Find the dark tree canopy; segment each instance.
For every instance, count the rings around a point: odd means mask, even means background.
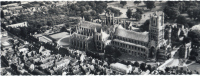
[[[93,16],[97,15],[96,11],[94,10],[93,10],[89,13]]]
[[[174,6],[175,6],[179,3],[176,1],[167,1],[167,5],[171,7]]]
[[[146,1],[144,2],[146,5],[147,9],[150,9],[151,10],[156,7],[155,4],[155,2],[153,1]]]
[[[83,14],[83,18],[84,17],[86,21],[90,21],[92,18],[90,13],[88,12],[84,12]]]
[[[180,13],[177,8],[173,7],[167,7],[169,6],[165,7],[163,12],[165,13],[168,18],[169,16],[169,19],[173,19],[173,20],[177,18],[180,14]]]
[[[66,27],[64,25],[60,30],[61,32],[65,32],[66,31]]]
[[[85,7],[87,10],[87,11],[92,7],[89,5],[85,5]]]
[[[135,67],[139,67],[140,66],[139,62],[135,61],[134,64]]]
[[[121,3],[123,7],[124,6],[128,3],[125,1],[120,1],[120,5]]]
[[[133,18],[136,18],[137,21],[141,20],[142,16],[140,13],[137,12],[133,14]]]
[[[121,56],[121,52],[115,48],[111,46],[106,46],[105,49],[105,53],[109,55],[113,55],[115,57],[120,57]]]
[[[194,8],[188,8],[187,14],[188,14],[191,19],[195,20],[199,20],[200,22],[200,8],[196,7],[192,7]]]
[[[140,69],[144,71],[146,71],[146,63],[141,63],[140,65]]]
[[[132,10],[130,9],[128,9],[126,13],[127,17],[130,18],[132,17]]]
[[[89,4],[92,8],[95,8],[96,7],[96,3],[94,1],[90,1]]]
[[[135,3],[137,6],[142,2],[140,1],[134,1],[134,5]]]
[[[47,25],[49,26],[53,26],[53,25],[52,21],[47,21]]]
[[[81,6],[80,9],[81,12],[83,12],[87,10],[85,7],[86,6]]]
[[[187,43],[191,42],[191,38],[189,37],[184,37],[183,42],[183,43]]]
[[[109,6],[106,10],[107,12],[111,12],[115,14],[113,15],[117,17],[119,16],[123,13],[120,12],[120,10],[110,7]]]
[[[137,8],[136,11],[137,12],[141,14],[145,13],[144,12],[143,9]]]
[[[150,21],[148,20],[146,20],[144,24],[140,26],[140,30],[143,31],[149,31],[149,25]]]
[[[185,17],[180,15],[179,17],[178,15],[177,22],[178,24],[185,25],[187,24],[187,21]]]

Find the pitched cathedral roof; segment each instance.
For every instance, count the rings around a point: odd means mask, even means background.
[[[140,41],[147,42],[149,41],[148,32],[137,32],[129,30],[127,30],[123,28],[120,26],[119,25],[117,29],[116,27],[115,35],[127,38],[136,40]]]

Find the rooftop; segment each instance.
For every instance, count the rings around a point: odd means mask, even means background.
[[[143,48],[148,49],[147,47],[140,45],[128,42],[116,39],[112,40],[114,41],[127,44],[130,45],[131,45]]]
[[[129,30],[127,30],[119,26],[120,27],[116,28],[115,35],[127,38],[136,40],[146,42],[148,42],[149,38],[148,36],[148,32],[137,32]]]
[[[81,21],[83,22],[79,24],[82,24],[80,25],[81,27],[94,29],[97,28],[97,29],[101,28],[101,24],[96,23],[87,21]]]
[[[110,65],[110,66],[115,67],[120,69],[127,70],[128,68],[125,64],[117,63],[113,63],[111,64]]]
[[[79,39],[86,40],[87,40],[87,36],[75,33],[74,32],[71,39],[75,38],[74,37]]]

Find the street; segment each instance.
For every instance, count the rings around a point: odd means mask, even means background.
[[[169,67],[178,66],[179,64],[179,58],[178,60],[179,57],[178,52],[177,52],[180,46],[176,48],[173,48],[172,52],[171,50],[171,56],[173,56],[169,59],[164,62],[166,63],[164,63],[160,66],[156,69],[163,70],[167,67]]]

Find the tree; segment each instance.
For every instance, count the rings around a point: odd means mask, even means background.
[[[83,5],[82,7],[81,5],[80,10],[82,12],[86,11],[86,9]]]
[[[131,65],[132,64],[130,60],[129,62],[128,60],[127,65]]]
[[[123,13],[120,12],[120,10],[110,7],[109,6],[106,10],[106,12],[110,12],[114,13],[114,16],[119,16]]]
[[[123,7],[125,5],[128,3],[125,1],[120,1],[120,5],[121,3]]]
[[[137,13],[143,14],[144,11],[142,9],[138,8],[136,10]]]
[[[117,57],[121,56],[121,54],[118,50],[111,46],[106,46],[105,49],[105,54],[115,56],[113,57]]]
[[[133,17],[136,18],[137,21],[141,20],[142,16],[141,14],[136,12],[136,13],[133,14]]]
[[[53,26],[53,25],[52,21],[47,21],[47,25],[49,26]]]
[[[27,29],[25,27],[21,27],[20,29],[21,31],[20,32],[20,36],[25,37],[26,39],[27,35]]]
[[[89,4],[92,8],[96,8],[96,3],[94,1],[90,1]]]
[[[171,7],[176,6],[178,3],[178,1],[167,1],[167,5]]]
[[[66,31],[66,27],[64,25],[60,30],[60,32],[65,32]]]
[[[91,6],[89,5],[85,5],[85,8],[88,10],[86,11],[90,10]]]
[[[168,67],[166,67],[165,70],[167,72],[171,69]]]
[[[1,12],[1,18],[4,18],[4,13],[2,9]]]
[[[119,62],[126,65],[127,64],[125,60],[121,60],[123,61]]]
[[[147,9],[153,10],[152,9],[156,7],[155,4],[155,2],[153,1],[147,1],[145,2]]]
[[[185,3],[187,7],[198,6],[198,2],[194,1],[186,1]]]
[[[71,4],[71,9],[73,10],[77,10],[75,11],[79,10],[79,7],[75,4]]]
[[[127,17],[130,18],[132,17],[132,10],[130,9],[128,9],[126,13]]]
[[[168,6],[164,8],[164,13],[165,13],[168,18],[169,16],[169,19],[171,19],[175,20],[180,14],[180,13],[176,7],[168,7]]]
[[[139,67],[140,66],[139,62],[135,61],[134,64],[135,67]]]
[[[42,25],[40,23],[39,25],[38,23],[37,28],[40,29]]]
[[[184,12],[186,11],[186,7],[185,2],[179,2],[177,6],[179,10],[179,12],[183,13]]]
[[[179,17],[178,15],[177,22],[178,24],[185,25],[188,23],[185,17],[180,15]]]
[[[134,1],[134,4],[138,6],[141,2],[142,1]]]
[[[191,38],[189,37],[184,37],[183,42],[183,43],[187,43],[191,42]]]
[[[86,21],[90,21],[92,18],[90,13],[86,12],[83,13],[83,17],[84,17]]]
[[[188,8],[187,14],[188,14],[191,19],[195,20],[199,19],[197,20],[200,20],[200,14],[199,16],[200,12],[200,9],[195,7],[191,8]]]
[[[93,10],[89,13],[93,16],[96,16],[97,14],[95,10]]]
[[[148,69],[151,73],[153,71],[151,65],[147,65],[147,68],[145,69]]]
[[[146,63],[141,63],[140,65],[140,69],[143,71],[146,71]]]
[[[146,20],[143,25],[142,25],[138,28],[142,31],[149,31],[149,27],[150,21],[148,20]]]

